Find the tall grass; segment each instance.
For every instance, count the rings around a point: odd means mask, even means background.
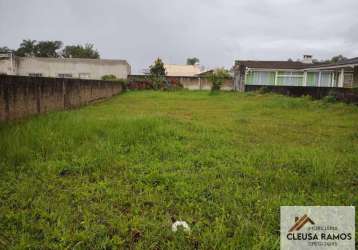
[[[0,248],[62,249],[66,248],[85,249],[118,248],[157,249],[226,249],[279,249],[279,206],[284,205],[357,205],[358,199],[358,108],[344,104],[333,104],[301,98],[292,98],[276,95],[225,93],[214,95],[204,92],[146,92],[128,92],[109,101],[77,110],[55,113],[0,125]],[[190,234],[182,232],[172,233],[171,228],[172,220],[186,220],[192,229]]]

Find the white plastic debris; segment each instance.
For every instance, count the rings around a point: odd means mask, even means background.
[[[177,221],[173,223],[172,226],[172,231],[175,232],[177,231],[179,226],[182,226],[184,231],[186,232],[190,232],[190,228],[188,224],[186,223],[188,222],[182,221]]]

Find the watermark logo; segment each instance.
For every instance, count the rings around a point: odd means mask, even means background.
[[[306,223],[311,223],[312,225],[316,224],[306,215],[308,214],[306,214],[300,218],[299,217],[295,217],[295,224],[290,228],[289,232],[299,231]]]
[[[355,250],[355,207],[328,206],[324,207],[318,206],[283,206],[281,209],[281,249],[284,250],[288,249],[292,250],[299,249],[316,249],[314,250],[328,249],[333,250],[338,249]]]

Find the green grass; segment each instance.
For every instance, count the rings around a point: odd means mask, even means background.
[[[339,103],[333,104],[301,98],[292,98],[276,95],[228,93],[211,94],[207,92],[143,92],[127,92],[108,101],[76,110],[55,113],[0,125],[0,248],[29,249],[99,249],[109,248],[162,249],[279,249],[279,209],[281,205],[358,205],[358,107]],[[192,233],[171,231],[172,219],[188,221]]]

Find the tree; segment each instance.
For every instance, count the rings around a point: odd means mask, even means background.
[[[32,40],[28,39],[29,40],[23,40],[19,48],[15,51],[16,56],[24,57],[35,56],[36,54],[36,45],[37,41],[36,40]]]
[[[150,72],[149,76],[149,80],[150,80],[154,89],[160,89],[164,88],[166,83],[167,83],[166,78],[166,72],[163,61],[159,58],[157,58],[154,63],[154,64],[149,67],[149,72]]]
[[[62,46],[62,42],[60,41],[41,41],[37,43],[35,47],[35,56],[40,57],[59,57],[60,55],[58,52]]]
[[[150,75],[155,76],[165,76],[166,74],[166,72],[163,61],[159,58],[157,58],[154,63],[154,64],[150,66]]]
[[[32,40],[28,39],[29,40],[23,40],[18,49],[17,49],[15,53],[17,56],[26,57],[31,57],[35,56],[40,57],[59,57],[59,55],[58,51],[62,46],[62,42],[60,41],[41,41],[37,42],[36,40]]]
[[[16,51],[16,56],[27,57],[58,57],[62,56],[66,58],[91,58],[96,59],[100,58],[99,52],[95,49],[93,44],[78,45],[66,46],[61,52],[60,50],[64,44],[60,41],[39,41],[33,40],[27,39],[29,40],[23,40],[19,47]]]
[[[347,58],[340,54],[340,55],[335,56],[330,59],[322,60],[320,61],[315,59],[314,58],[313,63],[317,64],[322,63],[333,63],[331,64],[337,63],[341,61],[347,60],[349,58]]]
[[[13,51],[14,50],[9,49],[8,47],[4,46],[5,47],[0,47],[0,53],[9,53]]]
[[[195,65],[195,64],[200,62],[200,60],[198,58],[194,57],[192,58],[187,58],[187,65]]]
[[[335,56],[331,58],[329,62],[332,63],[337,63],[341,61],[347,60],[349,58],[347,58],[340,54],[340,55]]]
[[[218,68],[209,74],[207,78],[212,83],[212,87],[211,90],[214,91],[220,90],[221,87],[225,80],[226,79],[230,77],[229,71],[223,68]]]
[[[63,57],[68,58],[86,58],[99,59],[100,57],[99,52],[95,49],[93,44],[85,44],[85,46],[79,45],[67,46],[63,49],[62,54]]]

